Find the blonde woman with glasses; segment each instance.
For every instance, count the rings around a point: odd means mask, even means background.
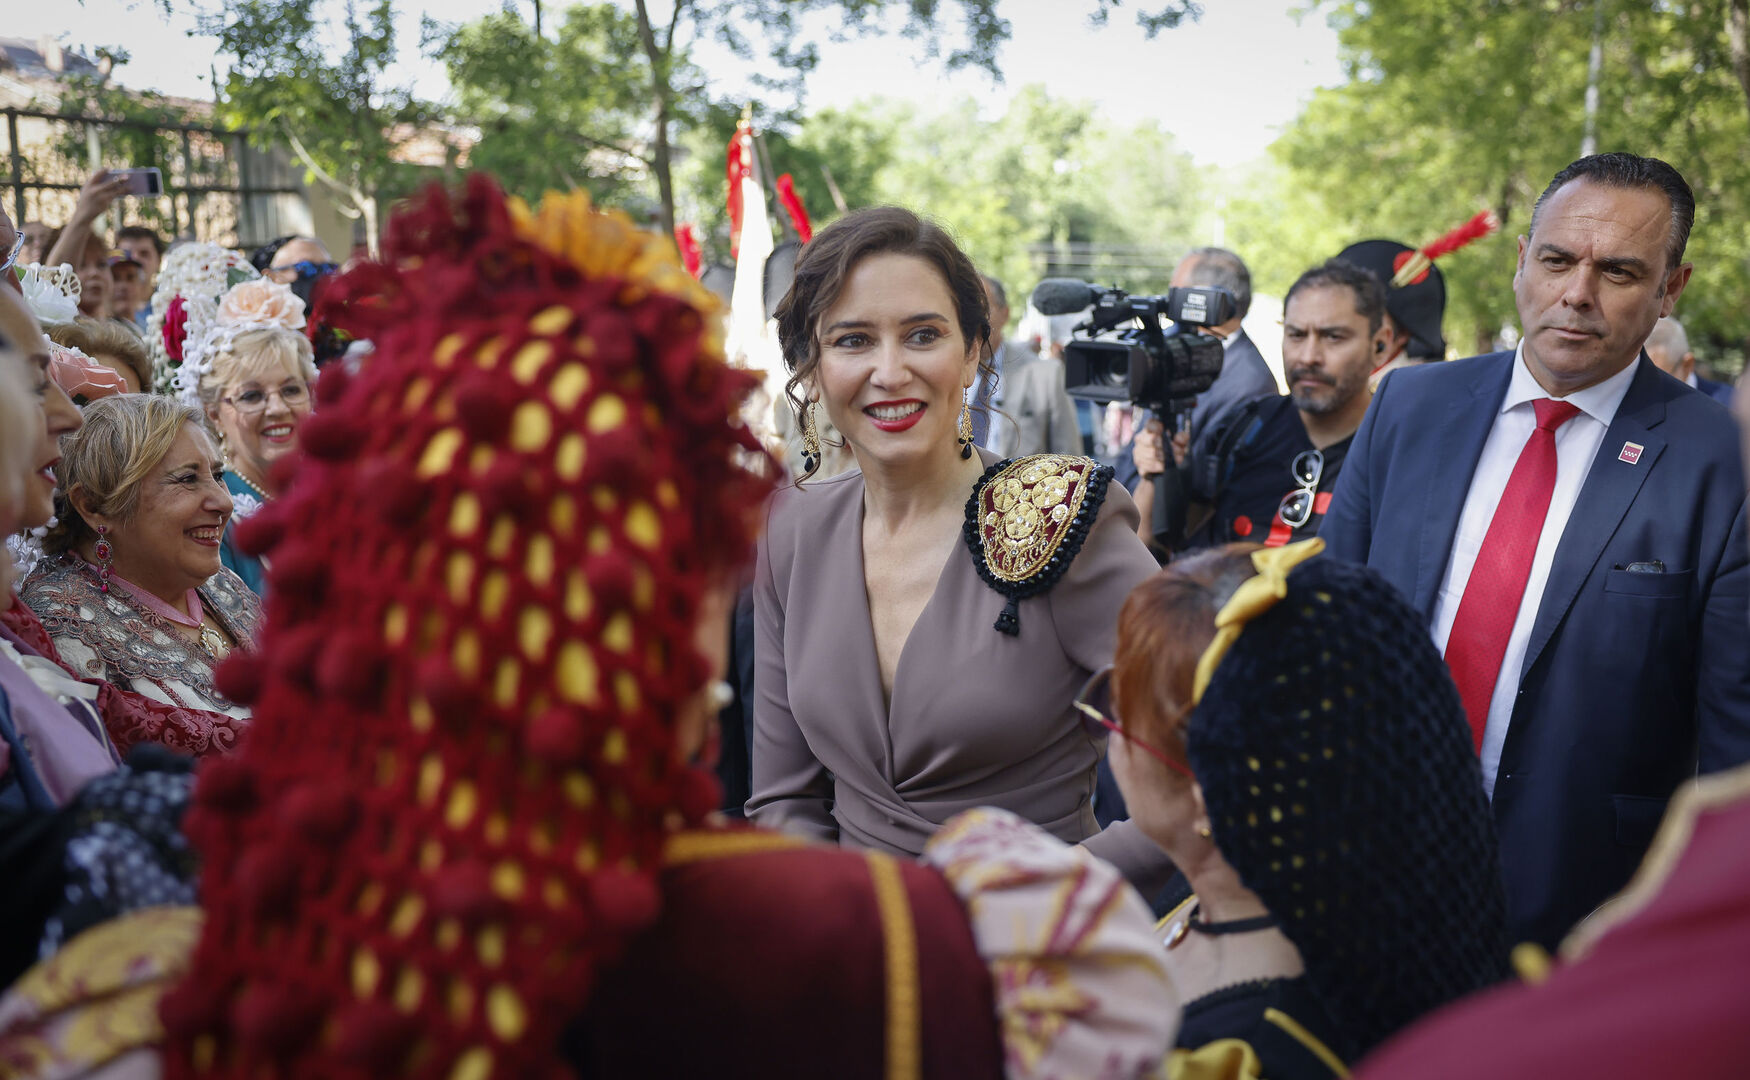
[[[198,380],[198,401],[217,440],[226,466],[225,483],[235,503],[232,528],[227,528],[221,551],[223,564],[260,595],[266,578],[261,561],[240,551],[234,541],[235,525],[279,493],[273,466],[297,450],[300,428],[311,412],[316,371],[310,341],[289,323],[302,324],[302,304],[282,285],[265,281],[250,281],[234,287],[220,304],[221,325],[210,346],[210,362]],[[236,323],[225,323],[228,309],[241,316]]]

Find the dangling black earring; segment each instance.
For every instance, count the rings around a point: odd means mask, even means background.
[[[960,455],[963,460],[971,458],[973,451],[973,434],[970,405],[963,399],[962,408],[959,419],[957,440],[960,446]]]

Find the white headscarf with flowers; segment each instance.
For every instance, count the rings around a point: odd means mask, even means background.
[[[219,300],[213,320],[196,336],[191,332],[185,342],[183,360],[172,375],[172,387],[178,399],[201,409],[200,385],[219,356],[229,351],[239,335],[253,330],[268,329],[302,330],[305,325],[304,302],[287,285],[257,277],[234,285]]]
[[[80,281],[73,266],[67,264],[51,267],[34,263],[16,268],[16,275],[26,304],[43,328],[73,322],[79,317],[78,305],[82,294]],[[78,348],[57,343],[45,333],[44,344],[50,357],[50,376],[78,405],[127,391],[122,377]]]
[[[185,396],[177,376],[179,368],[186,362],[188,345],[198,342],[217,320],[219,302],[227,290],[241,283],[257,279],[261,276],[242,254],[209,242],[180,243],[167,254],[159,273],[146,334],[153,365],[153,390],[193,402],[193,396]],[[198,375],[190,385],[190,395],[198,391]]]

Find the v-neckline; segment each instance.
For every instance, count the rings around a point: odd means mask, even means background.
[[[961,544],[957,534],[948,549],[928,598],[906,633],[895,662],[892,692],[888,692],[881,680],[880,656],[873,620],[873,609],[869,593],[866,552],[863,541],[867,509],[863,494],[859,493],[854,521],[857,580],[863,607],[863,627],[867,630],[868,654],[873,670],[875,686],[882,702],[889,749],[891,755],[891,729],[894,712],[893,706],[899,695],[908,652],[917,630],[936,605]]]

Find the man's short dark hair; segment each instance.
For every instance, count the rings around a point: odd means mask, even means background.
[[[1202,247],[1190,251],[1185,258],[1196,260],[1185,284],[1193,286],[1212,286],[1226,289],[1234,295],[1238,317],[1243,318],[1248,314],[1252,299],[1252,282],[1247,266],[1235,252],[1219,247]]]
[[[1353,290],[1356,311],[1367,319],[1370,333],[1377,332],[1383,323],[1386,305],[1386,289],[1374,272],[1339,259],[1333,258],[1301,274],[1289,289],[1284,299],[1284,310],[1297,292],[1312,288],[1341,287]]]
[[[1585,179],[1604,186],[1628,189],[1642,188],[1660,191],[1667,197],[1671,210],[1671,224],[1667,250],[1668,257],[1667,272],[1681,265],[1695,214],[1695,201],[1693,191],[1678,171],[1664,160],[1620,152],[1613,152],[1584,157],[1570,164],[1555,175],[1534,205],[1531,227],[1534,232],[1538,217],[1548,199],[1559,189],[1573,180]]]
[[[156,231],[144,226],[127,226],[118,230],[116,234],[117,245],[126,240],[146,240],[151,242],[160,259],[166,253],[167,243]]]
[[[999,280],[987,274],[980,274],[995,301],[995,307],[1009,308],[1005,287]]]

